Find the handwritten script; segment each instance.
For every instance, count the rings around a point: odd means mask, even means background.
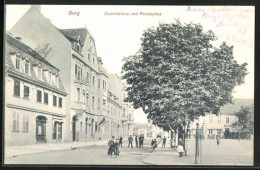
[[[215,7],[205,7],[189,6],[186,11],[189,13],[193,13],[198,15],[201,19],[206,20],[209,24],[213,25],[216,29],[223,29],[221,30],[226,32],[218,37],[223,39],[232,43],[241,43],[250,47],[254,46],[253,45],[253,41],[251,37],[249,36],[250,32],[250,28],[254,27],[253,23],[254,19],[254,8],[248,7],[231,7],[227,6]]]

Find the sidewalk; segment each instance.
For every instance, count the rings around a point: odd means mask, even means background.
[[[97,141],[81,142],[63,143],[51,143],[39,144],[20,146],[13,146],[5,147],[5,160],[6,158],[15,157],[21,155],[31,154],[45,152],[61,150],[67,150],[74,149],[87,146],[102,145],[106,145],[108,141],[109,140],[105,140],[103,141]]]

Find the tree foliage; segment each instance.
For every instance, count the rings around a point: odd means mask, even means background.
[[[248,131],[252,132],[253,130],[253,123],[252,112],[251,110],[252,108],[248,106],[241,106],[241,109],[237,112],[235,114],[237,118],[237,121],[232,124],[233,126],[233,127],[237,128],[241,131]]]
[[[124,58],[124,64],[122,68],[123,77],[130,86],[127,88],[128,96],[126,100],[133,103],[134,108],[143,108],[143,110],[153,122],[155,124],[166,129],[179,126],[188,120],[193,120],[199,116],[209,112],[218,113],[221,106],[231,102],[232,98],[231,93],[234,87],[244,82],[244,78],[246,74],[246,63],[240,65],[234,60],[233,53],[233,47],[226,44],[222,43],[219,48],[214,48],[212,42],[216,40],[216,37],[212,31],[204,32],[203,27],[199,24],[182,24],[177,20],[170,24],[161,24],[156,28],[150,28],[144,32],[141,40],[142,42],[140,50],[134,55],[130,56]]]

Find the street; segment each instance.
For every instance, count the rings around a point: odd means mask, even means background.
[[[125,140],[123,143],[123,148],[120,148],[120,156],[116,158],[107,156],[107,151],[108,147],[107,145],[97,146],[96,145],[84,147],[79,148],[71,150],[65,150],[48,152],[32,154],[25,155],[21,155],[16,157],[11,158],[7,158],[5,163],[10,164],[67,164],[88,165],[86,164],[101,165],[143,165],[145,164],[141,161],[151,154],[152,150],[150,146],[150,140],[147,139],[144,144],[144,148],[136,148],[133,141],[133,148],[127,148],[128,143]]]
[[[133,148],[127,148],[127,142],[123,141],[123,148],[120,148],[120,156],[116,158],[107,156],[107,145],[101,145],[99,146],[95,145],[66,150],[53,151],[23,155],[15,157],[7,158],[5,164],[51,164],[74,165],[195,165],[195,139],[188,140],[187,156],[180,158],[177,153],[176,149],[170,148],[168,138],[166,144],[166,148],[161,148],[161,142],[153,152],[150,146],[150,139],[145,139],[144,148],[135,148],[135,144]],[[242,140],[240,141],[236,140],[222,139],[220,145],[217,145],[215,139],[209,139],[205,140],[202,140],[202,161],[201,165],[253,165],[253,142],[250,140]]]

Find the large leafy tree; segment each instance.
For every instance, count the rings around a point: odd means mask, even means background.
[[[252,132],[253,130],[253,125],[252,108],[249,106],[241,106],[241,109],[237,112],[235,112],[236,118],[237,116],[237,121],[232,124],[233,126],[234,127],[240,130],[241,131],[248,131]]]
[[[135,108],[143,108],[143,110],[153,122],[155,124],[167,130],[172,129],[191,121],[201,115],[205,115],[206,112],[218,113],[221,106],[232,102],[232,91],[234,87],[244,82],[244,78],[247,73],[246,68],[246,63],[240,65],[234,60],[233,53],[233,47],[226,44],[222,43],[219,48],[214,48],[212,42],[217,39],[212,31],[204,32],[203,27],[199,24],[182,24],[177,20],[170,24],[161,24],[156,28],[150,28],[144,32],[141,40],[142,42],[140,50],[134,55],[123,58],[125,62],[122,69],[123,77],[130,86],[127,88],[128,94],[127,101],[132,102]]]

